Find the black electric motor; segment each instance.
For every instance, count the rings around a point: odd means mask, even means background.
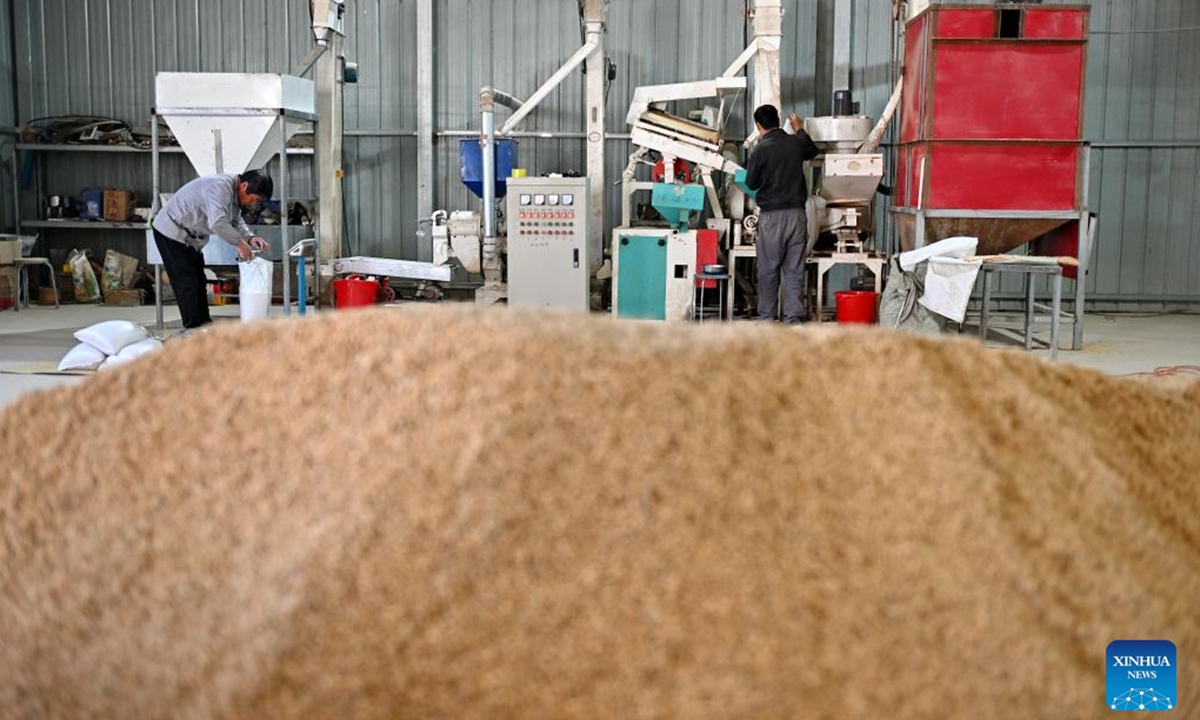
[[[859,104],[853,101],[852,92],[847,89],[843,90],[838,90],[834,92],[834,101],[833,114],[836,116],[851,116],[859,114]]]

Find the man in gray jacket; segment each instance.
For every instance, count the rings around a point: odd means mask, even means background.
[[[212,322],[208,307],[202,250],[212,235],[217,235],[236,248],[241,259],[250,260],[254,250],[265,250],[268,243],[251,232],[242,217],[241,211],[261,204],[272,196],[273,180],[263,171],[249,171],[240,175],[214,175],[197,178],[183,186],[153,219],[153,230],[155,241],[170,279],[185,329],[194,329]]]

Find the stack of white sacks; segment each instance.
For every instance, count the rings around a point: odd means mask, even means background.
[[[59,364],[58,370],[105,370],[130,362],[162,348],[162,342],[152,337],[141,325],[128,321],[119,320],[102,322],[78,331],[73,335],[81,343],[68,352]]]

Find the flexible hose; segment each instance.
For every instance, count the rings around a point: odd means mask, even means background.
[[[877,149],[898,107],[902,96],[903,82],[903,75],[898,80],[883,114],[867,138],[859,148],[859,153],[869,153]]]

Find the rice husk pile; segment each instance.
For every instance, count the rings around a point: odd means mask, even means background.
[[[1195,716],[1200,675],[1200,387],[1171,391],[954,341],[935,341],[868,331],[791,331],[759,327],[668,327],[595,319],[414,308],[223,328],[79,385],[23,399],[0,418],[0,714],[7,718],[307,718],[1094,718],[1105,714],[1105,648],[1112,639],[1169,639],[1176,643],[1183,715]]]

